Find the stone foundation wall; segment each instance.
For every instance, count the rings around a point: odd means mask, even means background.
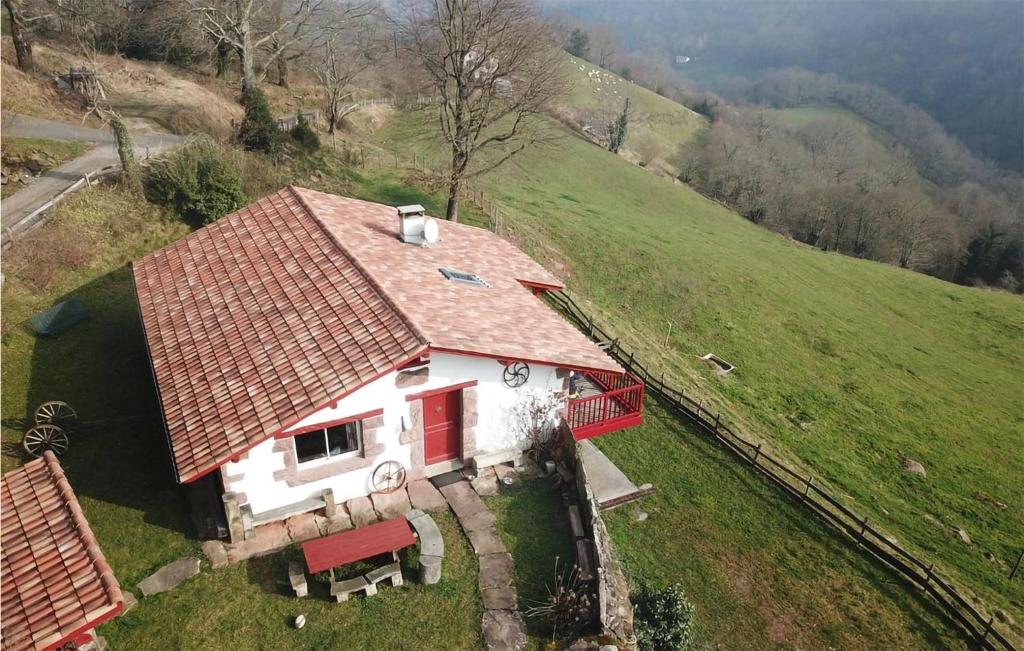
[[[622,642],[625,648],[634,651],[638,648],[633,625],[633,607],[630,599],[628,583],[615,556],[613,545],[600,513],[600,508],[590,485],[585,468],[579,459],[579,446],[567,429],[561,433],[566,437],[567,463],[573,470],[584,527],[592,542],[591,550],[597,593],[598,618],[603,634],[613,636]]]

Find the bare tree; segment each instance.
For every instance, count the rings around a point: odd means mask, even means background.
[[[373,58],[373,34],[368,30],[359,30],[359,34],[351,35],[339,33],[332,34],[323,45],[323,57],[311,65],[313,71],[324,94],[326,119],[329,133],[334,133],[341,120],[348,114],[356,109],[356,104],[351,101],[352,94],[350,86],[354,79],[371,65]]]
[[[326,14],[328,0],[299,0],[290,4],[287,10],[280,5],[280,12],[275,14],[274,4],[255,0],[225,0],[211,4],[202,1],[193,3],[193,10],[199,14],[203,28],[217,44],[226,43],[237,52],[241,65],[243,89],[258,87],[270,66],[289,49],[310,38],[322,27],[318,19]],[[261,49],[266,52],[263,70],[258,75],[256,63],[256,52]]]
[[[31,12],[26,8],[21,0],[3,0],[3,4],[8,14],[10,25],[10,31],[15,52],[16,64],[19,70],[26,72],[34,72],[34,65],[32,51],[31,23],[47,17],[49,15],[27,15]]]
[[[528,0],[403,0],[395,21],[398,34],[404,44],[425,68],[440,99],[439,112],[440,131],[451,148],[451,162],[446,219],[457,221],[460,193],[465,180],[494,169],[530,146],[552,138],[534,119],[545,110],[551,99],[563,93],[568,84],[563,61],[551,28]]]

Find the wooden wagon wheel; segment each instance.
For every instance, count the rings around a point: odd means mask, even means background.
[[[507,365],[503,373],[503,380],[505,384],[511,388],[516,388],[521,386],[527,382],[530,372],[529,366],[524,362],[514,362]]]
[[[64,401],[48,401],[39,405],[34,413],[34,421],[36,425],[45,424],[53,424],[66,429],[76,424],[78,420],[78,416],[74,409]]]
[[[404,486],[406,479],[406,470],[402,464],[396,461],[386,461],[375,468],[370,479],[375,493],[392,493]]]
[[[58,456],[62,455],[69,448],[69,438],[66,431],[56,425],[48,423],[44,423],[35,426],[27,431],[23,440],[23,448],[34,457],[39,457],[47,450],[51,450]]]

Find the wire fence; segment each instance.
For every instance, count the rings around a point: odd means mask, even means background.
[[[1014,650],[1014,646],[994,625],[993,616],[985,617],[955,588],[936,571],[933,563],[925,562],[887,537],[863,517],[851,510],[814,482],[812,475],[804,476],[795,472],[762,449],[762,444],[748,440],[723,423],[719,413],[712,413],[682,391],[665,382],[664,375],[656,376],[615,338],[602,328],[565,292],[550,292],[546,295],[558,309],[593,340],[607,344],[607,352],[627,370],[645,382],[649,394],[660,400],[674,412],[694,424],[699,432],[713,438],[728,449],[736,458],[750,465],[805,508],[835,528],[845,533],[896,572],[933,597],[943,611],[962,627],[971,639],[983,648]]]

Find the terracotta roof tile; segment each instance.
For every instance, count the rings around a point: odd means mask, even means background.
[[[3,619],[0,636],[4,651],[52,648],[82,629],[91,627],[121,611],[123,598],[119,585],[101,551],[59,463],[50,451],[43,456],[3,475],[0,485],[0,545],[3,554],[0,563],[0,578]]]
[[[485,230],[441,221],[441,243],[425,249],[398,240],[395,208],[296,188],[286,188],[135,262],[134,277],[146,336],[179,481],[195,479],[326,404],[429,348],[614,371],[621,371],[610,358],[535,297],[520,281],[560,288],[560,281],[509,243]],[[483,276],[491,287],[476,287],[444,279],[438,267],[452,267]]]

